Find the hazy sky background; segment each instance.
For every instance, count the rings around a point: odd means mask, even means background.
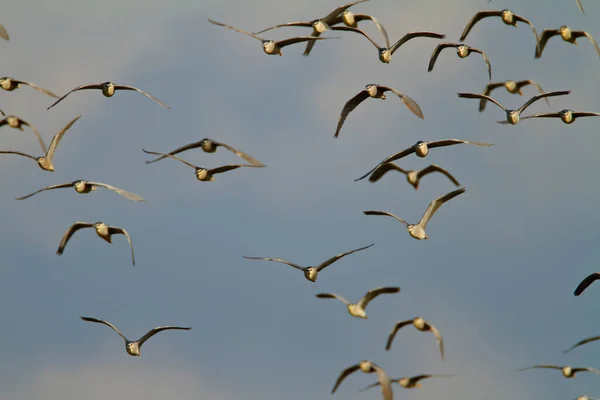
[[[49,144],[53,135],[73,117],[84,115],[64,137],[54,157],[56,173],[42,172],[32,160],[7,154],[0,157],[2,267],[0,271],[0,299],[3,327],[0,331],[0,400],[190,399],[378,399],[380,391],[356,392],[377,378],[360,374],[349,377],[332,397],[329,393],[340,371],[364,358],[374,360],[394,378],[425,373],[455,373],[456,378],[425,381],[423,389],[409,391],[394,386],[397,399],[571,399],[584,393],[600,398],[600,376],[584,372],[570,380],[551,370],[514,371],[518,368],[540,363],[599,367],[600,344],[590,344],[565,355],[561,351],[587,336],[600,334],[598,286],[576,299],[571,293],[583,277],[598,269],[600,179],[598,173],[599,119],[585,117],[568,126],[555,119],[523,121],[514,127],[496,124],[506,114],[491,103],[481,114],[476,100],[457,99],[457,91],[481,92],[488,80],[484,62],[478,54],[459,60],[454,50],[444,50],[431,74],[426,69],[437,39],[414,39],[400,48],[388,65],[379,62],[376,49],[364,38],[350,33],[327,33],[341,39],[318,42],[310,57],[302,57],[303,45],[284,47],[284,57],[266,56],[257,40],[208,23],[207,17],[253,32],[286,21],[317,19],[342,3],[338,0],[293,2],[266,0],[176,1],[141,0],[71,1],[20,0],[4,3],[1,21],[12,38],[2,42],[1,75],[34,82],[61,95],[79,85],[109,81],[137,86],[173,107],[168,111],[136,92],[119,92],[109,100],[96,91],[78,91],[47,112],[53,99],[27,87],[11,92],[0,91],[0,109],[35,124]],[[479,21],[465,42],[489,54],[493,81],[534,79],[547,91],[572,89],[572,95],[535,103],[525,114],[562,110],[600,111],[599,57],[586,39],[576,46],[551,38],[541,59],[534,59],[535,42],[529,26],[509,27],[496,18]],[[393,43],[408,31],[429,30],[447,34],[447,40],[455,41],[477,10],[509,8],[532,21],[539,32],[565,24],[600,37],[600,3],[584,0],[585,16],[572,0],[505,0],[408,1],[374,0],[353,7],[355,12],[376,15],[386,27]],[[494,142],[494,147],[457,146],[433,150],[427,158],[407,157],[398,164],[416,170],[435,163],[451,171],[468,191],[443,207],[427,227],[428,241],[413,240],[401,224],[388,217],[364,217],[362,210],[377,209],[392,212],[412,223],[418,221],[431,200],[455,188],[443,175],[427,175],[416,192],[400,174],[391,173],[376,184],[353,181],[385,157],[419,141],[449,138]],[[223,141],[261,160],[268,168],[241,169],[220,175],[212,183],[197,182],[192,169],[171,159],[148,165],[142,149],[165,152],[205,137]],[[390,85],[417,100],[426,119],[415,118],[398,99],[368,100],[350,114],[337,141],[333,136],[341,106],[369,83]],[[138,264],[132,268],[126,239],[117,235],[110,246],[89,229],[77,232],[60,258],[55,253],[62,235],[74,221],[103,221],[130,231]],[[22,202],[13,199],[48,185],[69,182],[80,178],[105,182],[145,196],[147,203],[134,203],[103,189],[83,196],[69,189],[44,192]],[[109,320],[133,340],[159,325],[193,326],[191,331],[162,332],[144,345],[141,358],[126,355],[122,340],[107,327],[80,321],[80,314]],[[350,317],[341,302],[314,298],[317,292],[335,292],[353,301],[377,286],[401,286],[400,294],[379,297],[367,308],[368,321]],[[242,259],[243,255],[281,258],[304,265],[316,265],[333,255],[372,243],[372,248],[346,257],[322,272],[314,284],[286,265]],[[384,351],[385,339],[396,321],[422,316],[437,326],[446,341],[446,360],[441,362],[433,337],[407,327],[398,333],[392,351]],[[3,128],[1,147],[40,155],[34,134]],[[221,148],[213,155],[197,150],[182,154],[191,163],[213,167],[242,160]],[[517,108],[537,91],[527,86],[521,98],[498,88],[492,95],[508,107]],[[310,29],[283,28],[264,35],[275,39],[310,34]],[[374,26],[366,21],[361,27],[376,36]]]

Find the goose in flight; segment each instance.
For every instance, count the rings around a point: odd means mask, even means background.
[[[119,329],[112,324],[108,322],[103,320],[90,317],[85,317],[81,316],[80,318],[84,321],[89,322],[93,322],[103,324],[109,327],[115,331],[125,342],[126,351],[129,355],[134,356],[140,356],[140,350],[142,345],[149,339],[156,334],[162,331],[167,330],[191,330],[191,327],[163,326],[154,328],[149,331],[141,338],[135,341],[130,341],[121,333]]]
[[[577,287],[574,292],[574,296],[579,296],[594,282],[599,279],[600,279],[600,272],[595,272],[585,277]]]
[[[386,346],[386,350],[390,350],[392,343],[397,332],[403,327],[411,324],[418,330],[422,332],[432,332],[436,339],[438,345],[442,360],[444,359],[444,344],[442,336],[436,327],[426,321],[421,317],[416,317],[416,318],[408,320],[397,322],[391,332],[388,338]]]
[[[364,211],[364,215],[381,215],[393,217],[405,225],[410,235],[414,238],[420,240],[428,239],[425,229],[427,224],[436,211],[446,202],[459,195],[465,192],[466,188],[461,188],[439,197],[431,202],[418,224],[409,224],[392,213],[381,211]]]
[[[520,118],[520,114],[532,104],[537,101],[544,98],[558,96],[566,95],[570,94],[570,91],[555,91],[553,92],[548,92],[536,95],[531,98],[524,104],[516,110],[508,109],[498,102],[489,96],[476,93],[458,93],[458,98],[477,99],[485,99],[495,104],[504,110],[506,114],[506,121],[497,121],[498,123],[503,124],[508,124],[515,125],[519,122]]]
[[[533,369],[541,369],[539,368],[548,369],[553,369],[560,370],[565,378],[571,378],[575,377],[577,372],[593,372],[600,375],[600,370],[593,369],[588,367],[574,368],[570,366],[564,366],[542,365],[536,365],[534,366],[519,369],[516,371],[523,371]]]
[[[490,83],[492,71],[490,62],[486,54],[482,51],[478,49],[463,44],[446,42],[442,42],[437,45],[432,54],[430,60],[428,68],[428,72],[431,72],[433,69],[437,59],[440,53],[443,49],[451,47],[456,48],[456,51],[459,58],[465,58],[474,52],[481,54],[485,61],[488,72]]]
[[[346,31],[358,33],[366,37],[378,50],[379,56],[379,60],[384,63],[390,63],[393,53],[401,46],[409,40],[419,37],[424,37],[438,39],[444,39],[447,35],[426,31],[410,32],[406,34],[400,39],[392,45],[390,46],[389,38],[385,34],[384,37],[387,47],[382,47],[367,34],[363,31],[357,28],[342,26],[336,26],[334,27],[330,27],[331,30],[338,31]]]
[[[34,157],[28,154],[16,151],[0,151],[0,154],[13,154],[22,156],[30,158],[36,161],[40,168],[46,171],[54,172],[54,166],[52,160],[57,147],[61,140],[64,135],[69,129],[81,116],[81,115],[72,120],[64,127],[60,131],[55,134],[45,155],[41,157]]]
[[[408,172],[392,162],[388,162],[375,169],[369,178],[369,181],[373,183],[378,181],[380,179],[388,172],[394,170],[405,174],[407,180],[417,191],[421,178],[431,173],[436,172],[442,173],[444,175],[453,182],[456,186],[460,186],[459,182],[447,171],[436,164],[432,164],[425,168],[419,171],[409,170]]]
[[[69,240],[73,235],[74,233],[83,228],[94,228],[98,236],[112,245],[112,235],[117,234],[123,234],[127,239],[131,248],[132,264],[135,266],[134,251],[130,236],[126,230],[117,227],[109,226],[102,222],[91,223],[81,222],[75,222],[66,232],[61,240],[57,251],[57,255],[62,255]]]
[[[378,377],[378,381],[381,387],[383,398],[383,400],[393,400],[393,392],[389,378],[383,369],[373,362],[366,360],[359,361],[359,363],[349,367],[342,371],[337,380],[331,392],[332,395],[337,389],[345,378],[351,374],[359,370],[365,374],[372,373],[377,373]]]
[[[11,115],[6,117],[0,121],[0,127],[7,125],[12,128],[17,129],[24,132],[23,125],[29,127],[33,131],[36,136],[44,154],[47,150],[46,146],[41,136],[35,127],[34,127],[26,121],[16,116]]]
[[[295,37],[282,40],[278,41],[268,40],[260,37],[255,34],[245,31],[223,23],[208,19],[210,23],[215,25],[225,27],[233,30],[247,35],[256,39],[262,42],[263,51],[269,55],[283,55],[283,47],[297,43],[310,41],[332,39],[339,39],[336,37],[332,37],[324,38],[311,36],[299,37]]]
[[[15,79],[10,77],[2,77],[0,80],[0,88],[7,91],[13,91],[16,89],[20,88],[21,85],[26,85],[47,95],[51,97],[58,98],[58,96],[52,92],[37,85],[33,83]]]
[[[390,383],[397,383],[401,386],[406,389],[420,388],[423,386],[419,382],[420,380],[427,379],[434,377],[452,377],[456,375],[450,374],[422,374],[417,376],[409,377],[405,377],[394,379],[390,379]],[[373,387],[381,385],[377,382],[366,387],[359,392],[365,391]]]
[[[553,113],[549,113],[537,114],[529,116],[523,117],[521,118],[522,120],[534,118],[559,118],[566,124],[570,124],[574,122],[577,118],[581,117],[600,116],[600,113],[592,112],[578,112],[568,109],[564,109],[560,111]]]
[[[252,164],[258,166],[264,167],[265,165],[256,159],[243,152],[236,149],[224,143],[218,142],[214,140],[207,138],[201,139],[201,141],[182,146],[166,154],[173,155],[192,149],[200,148],[207,153],[215,153],[218,147],[223,147],[228,150]],[[146,164],[153,163],[168,157],[169,156],[162,156],[152,160],[146,161]]]
[[[279,262],[285,264],[302,271],[306,279],[312,282],[316,282],[318,275],[323,269],[345,256],[365,249],[369,248],[375,244],[372,244],[367,246],[356,249],[343,253],[337,255],[325,261],[317,266],[313,266],[303,267],[299,265],[280,259],[276,258],[254,257],[247,256],[243,256],[243,258],[257,260],[263,260]]]
[[[359,318],[368,319],[365,310],[369,303],[371,301],[376,297],[382,294],[389,294],[398,293],[401,289],[398,287],[379,287],[381,288],[372,289],[367,292],[357,303],[353,304],[351,303],[341,296],[334,294],[324,293],[320,293],[315,296],[318,298],[334,298],[339,300],[345,304],[350,315],[354,316]]]
[[[600,48],[595,40],[592,35],[584,31],[573,31],[568,27],[563,25],[558,29],[545,29],[542,33],[540,37],[538,46],[536,47],[536,51],[535,58],[540,58],[545,47],[549,39],[555,36],[560,36],[565,41],[573,44],[577,44],[577,39],[581,37],[587,37],[595,48],[600,58]]]
[[[355,182],[363,179],[368,176],[384,164],[397,160],[414,153],[419,157],[424,158],[429,154],[429,150],[438,147],[450,146],[460,144],[468,144],[478,146],[492,146],[494,143],[473,142],[457,139],[444,139],[446,140],[433,141],[431,142],[419,141],[414,145],[388,157],[379,163],[362,177],[355,179]]]
[[[538,35],[536,30],[531,22],[525,18],[515,14],[510,10],[506,9],[502,9],[504,10],[494,11],[495,10],[481,11],[477,12],[468,23],[465,28],[459,40],[460,42],[464,41],[471,30],[476,23],[485,18],[492,17],[500,17],[503,23],[510,26],[517,27],[517,22],[522,22],[527,24],[531,27],[537,44],[538,41]]]
[[[10,39],[9,35],[7,31],[3,25],[0,25],[0,37],[8,41]]]
[[[563,351],[565,353],[567,353],[580,346],[594,341],[600,340],[600,336],[595,336],[593,337],[587,338],[577,343],[568,349]]]
[[[370,97],[373,98],[385,100],[386,98],[385,92],[390,91],[399,97],[408,109],[419,118],[424,119],[423,114],[418,104],[413,99],[393,88],[386,86],[374,84],[369,84],[360,92],[346,102],[341,112],[334,137],[337,138],[344,122],[351,111],[352,111],[365,100]]]
[[[486,85],[483,95],[489,96],[493,90],[500,87],[504,87],[509,93],[523,95],[523,91],[521,90],[524,86],[531,85],[535,86],[540,94],[545,93],[541,86],[532,80],[526,80],[518,81],[508,80],[503,82],[490,83]],[[484,98],[480,99],[479,110],[480,112],[484,111],[487,103],[487,99]],[[549,100],[547,98],[543,98],[549,106],[550,106]]]
[[[111,82],[103,82],[105,83],[93,84],[88,84],[79,86],[73,89],[60,98],[54,103],[46,109],[48,110],[53,107],[64,99],[70,94],[76,91],[82,90],[95,89],[99,89],[105,97],[112,97],[115,93],[116,90],[124,90],[135,91],[144,95],[155,102],[166,108],[170,109],[172,108],[163,103],[158,100],[149,94],[139,89],[132,86],[116,84]]]
[[[226,165],[211,169],[206,168],[197,166],[186,161],[176,156],[169,154],[147,151],[142,149],[145,153],[150,154],[163,156],[171,158],[177,160],[190,167],[195,169],[196,178],[200,181],[208,182],[216,180],[215,179],[214,175],[236,169],[242,167],[262,167],[262,165],[233,164]]]
[[[16,198],[16,200],[24,200],[38,193],[49,190],[72,187],[77,193],[86,194],[96,190],[99,186],[111,190],[128,199],[134,201],[143,202],[145,201],[141,196],[107,184],[79,179],[70,183],[59,184],[46,187],[29,194],[25,196]]]
[[[369,0],[360,0],[355,2],[338,7],[324,17],[307,22],[292,22],[276,25],[266,29],[252,33],[256,35],[281,27],[312,27],[313,31],[311,37],[317,38],[323,33],[329,30],[331,26],[338,24],[343,23],[347,26],[356,28],[358,26],[357,22],[369,19],[374,22],[377,28],[384,37],[387,37],[387,33],[384,27],[375,17],[364,14],[355,14],[348,10],[350,7]],[[303,55],[308,56],[315,44],[315,41],[309,41]]]

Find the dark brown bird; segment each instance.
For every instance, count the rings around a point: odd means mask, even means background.
[[[385,92],[390,91],[399,97],[409,110],[419,118],[424,119],[423,114],[418,104],[413,99],[393,88],[386,86],[375,84],[368,84],[363,90],[346,102],[341,112],[334,137],[337,138],[344,122],[351,111],[352,111],[365,100],[370,97],[385,100],[386,98]]]
[[[540,58],[548,40],[552,37],[556,36],[560,36],[565,41],[573,44],[577,44],[577,39],[581,37],[587,37],[595,48],[598,55],[600,58],[600,48],[595,40],[592,35],[584,31],[573,31],[567,26],[563,25],[558,29],[545,29],[542,33],[540,37],[539,44],[536,48],[535,58]]]
[[[218,147],[223,147],[256,166],[265,167],[265,165],[256,159],[250,156],[245,153],[234,148],[224,143],[218,142],[214,140],[207,138],[201,139],[201,141],[189,144],[178,148],[166,154],[170,155],[174,155],[191,149],[200,148],[207,153],[215,153]],[[153,163],[169,157],[167,156],[162,156],[153,160],[147,161],[146,160],[146,164]]]
[[[503,82],[489,83],[482,94],[488,96],[489,96],[494,89],[504,86],[508,92],[512,94],[524,95],[521,89],[525,86],[530,85],[534,85],[540,94],[544,93],[544,91],[540,85],[531,80],[526,80],[518,81],[508,80]],[[487,99],[481,97],[479,107],[479,111],[482,112],[485,108],[487,103]],[[549,99],[545,98],[546,103],[550,106]]]
[[[373,183],[376,182],[388,172],[394,170],[405,174],[408,182],[416,189],[418,189],[420,180],[423,177],[434,172],[439,172],[443,174],[457,186],[460,186],[459,182],[446,170],[435,164],[433,164],[419,171],[410,170],[408,171],[401,168],[397,165],[391,162],[389,162],[382,165],[374,171],[369,178],[369,181]]]
[[[437,59],[440,53],[443,49],[451,47],[456,48],[456,51],[459,58],[465,58],[474,52],[482,55],[484,59],[488,72],[490,82],[491,80],[491,65],[489,60],[486,54],[482,51],[478,49],[468,46],[464,44],[445,42],[441,42],[436,47],[433,52],[431,56],[428,68],[428,72],[431,72],[433,69]]]

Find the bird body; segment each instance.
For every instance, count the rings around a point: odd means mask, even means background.
[[[19,88],[22,84],[29,86],[34,89],[39,91],[51,97],[58,98],[58,96],[52,92],[37,85],[33,83],[15,79],[10,77],[2,77],[0,80],[0,88],[7,91],[13,91]]]
[[[358,302],[353,304],[351,303],[341,296],[335,294],[325,293],[320,293],[315,296],[318,298],[334,298],[339,300],[346,305],[348,311],[352,316],[364,319],[368,319],[367,315],[365,310],[369,303],[376,297],[382,294],[389,294],[398,293],[401,289],[398,287],[379,287],[381,288],[372,289],[367,292]]]
[[[373,373],[377,373],[378,377],[378,382],[381,387],[383,398],[383,400],[393,400],[393,392],[389,378],[383,369],[376,364],[368,360],[361,360],[359,363],[349,367],[342,371],[337,380],[331,392],[333,394],[346,377],[356,371],[360,371],[366,374]]]
[[[551,113],[537,114],[524,117],[521,119],[542,118],[560,118],[562,122],[566,124],[570,124],[574,122],[577,118],[584,117],[596,116],[600,116],[600,113],[592,112],[578,112],[568,109],[564,109],[555,113]]]

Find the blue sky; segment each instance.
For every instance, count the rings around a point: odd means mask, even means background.
[[[12,39],[2,42],[2,75],[29,80],[62,95],[78,85],[110,81],[139,87],[171,106],[170,112],[137,93],[119,93],[108,99],[93,91],[76,92],[48,112],[52,99],[29,88],[0,93],[0,108],[37,126],[46,141],[72,118],[83,115],[62,140],[54,159],[56,173],[41,171],[32,160],[10,155],[0,157],[2,267],[0,271],[0,303],[4,329],[0,330],[0,399],[127,399],[199,398],[204,399],[380,399],[380,392],[355,393],[376,378],[360,374],[348,378],[333,397],[329,393],[340,371],[362,359],[373,359],[393,377],[430,373],[454,373],[456,378],[425,381],[423,389],[407,391],[395,386],[396,397],[476,399],[600,397],[600,377],[584,373],[567,381],[556,370],[514,371],[538,363],[596,367],[600,344],[591,344],[565,355],[561,352],[582,338],[600,334],[600,323],[595,320],[600,289],[593,287],[578,299],[571,294],[581,278],[598,269],[598,156],[598,120],[587,117],[567,126],[558,120],[528,120],[511,127],[496,124],[505,114],[493,105],[478,114],[477,101],[457,99],[457,91],[481,92],[488,80],[483,60],[476,54],[461,60],[449,49],[441,54],[431,74],[426,68],[437,39],[415,39],[400,47],[389,65],[381,64],[371,43],[354,34],[334,34],[341,39],[319,42],[310,57],[301,57],[303,46],[287,46],[282,57],[265,56],[257,40],[207,23],[207,17],[253,32],[281,22],[318,18],[342,3],[335,1],[276,2],[272,0],[176,2],[138,0],[86,2],[24,0],[4,5],[2,22]],[[571,95],[533,104],[526,114],[564,109],[599,111],[598,55],[584,39],[576,47],[553,37],[537,61],[529,27],[508,28],[497,19],[485,19],[477,24],[465,42],[486,52],[491,60],[493,81],[535,79],[547,91],[572,90]],[[393,42],[410,30],[429,30],[447,34],[454,42],[477,10],[509,8],[532,21],[539,32],[566,24],[599,37],[600,4],[583,0],[586,14],[582,16],[574,0],[498,1],[473,0],[404,2],[372,0],[353,9],[379,17]],[[441,175],[427,176],[417,192],[400,175],[391,173],[378,183],[352,182],[382,159],[419,141],[446,138],[493,142],[493,147],[458,146],[433,150],[427,158],[407,157],[399,165],[414,170],[435,163],[449,170],[468,191],[440,209],[427,228],[429,241],[412,240],[402,225],[390,218],[363,216],[362,210],[381,209],[416,223],[431,200],[455,188]],[[206,137],[225,142],[261,160],[268,168],[235,170],[207,183],[197,181],[191,168],[170,159],[146,166],[141,148],[163,152]],[[333,136],[342,105],[369,82],[392,86],[417,100],[426,118],[417,119],[396,99],[368,100],[350,114],[337,140]],[[55,253],[63,233],[75,221],[102,221],[129,230],[136,252],[136,266],[132,268],[126,239],[117,236],[110,246],[90,231],[77,232],[60,258]],[[80,178],[105,182],[142,195],[148,203],[134,203],[105,190],[82,196],[69,189],[44,192],[22,202],[13,199],[49,185]],[[133,340],[159,325],[193,326],[191,332],[162,332],[144,345],[141,357],[128,357],[121,339],[107,328],[79,320],[80,314],[109,320]],[[341,303],[314,298],[317,292],[335,292],[353,301],[377,286],[401,286],[400,294],[379,297],[368,307],[368,321],[350,317]],[[372,243],[376,246],[342,259],[321,273],[316,284],[305,280],[300,272],[284,265],[243,259],[244,255],[282,258],[303,265],[315,265],[334,255]],[[437,326],[446,341],[446,360],[441,362],[433,337],[408,328],[398,333],[392,351],[384,351],[386,337],[396,321],[421,316]],[[1,147],[39,154],[34,136],[4,127]],[[182,155],[191,163],[212,167],[240,160],[221,148],[213,155],[194,150]],[[537,92],[528,86],[522,98],[498,88],[492,96],[508,107],[517,108]],[[283,28],[264,35],[278,39],[311,32],[305,29]],[[378,35],[368,22],[363,29]]]

